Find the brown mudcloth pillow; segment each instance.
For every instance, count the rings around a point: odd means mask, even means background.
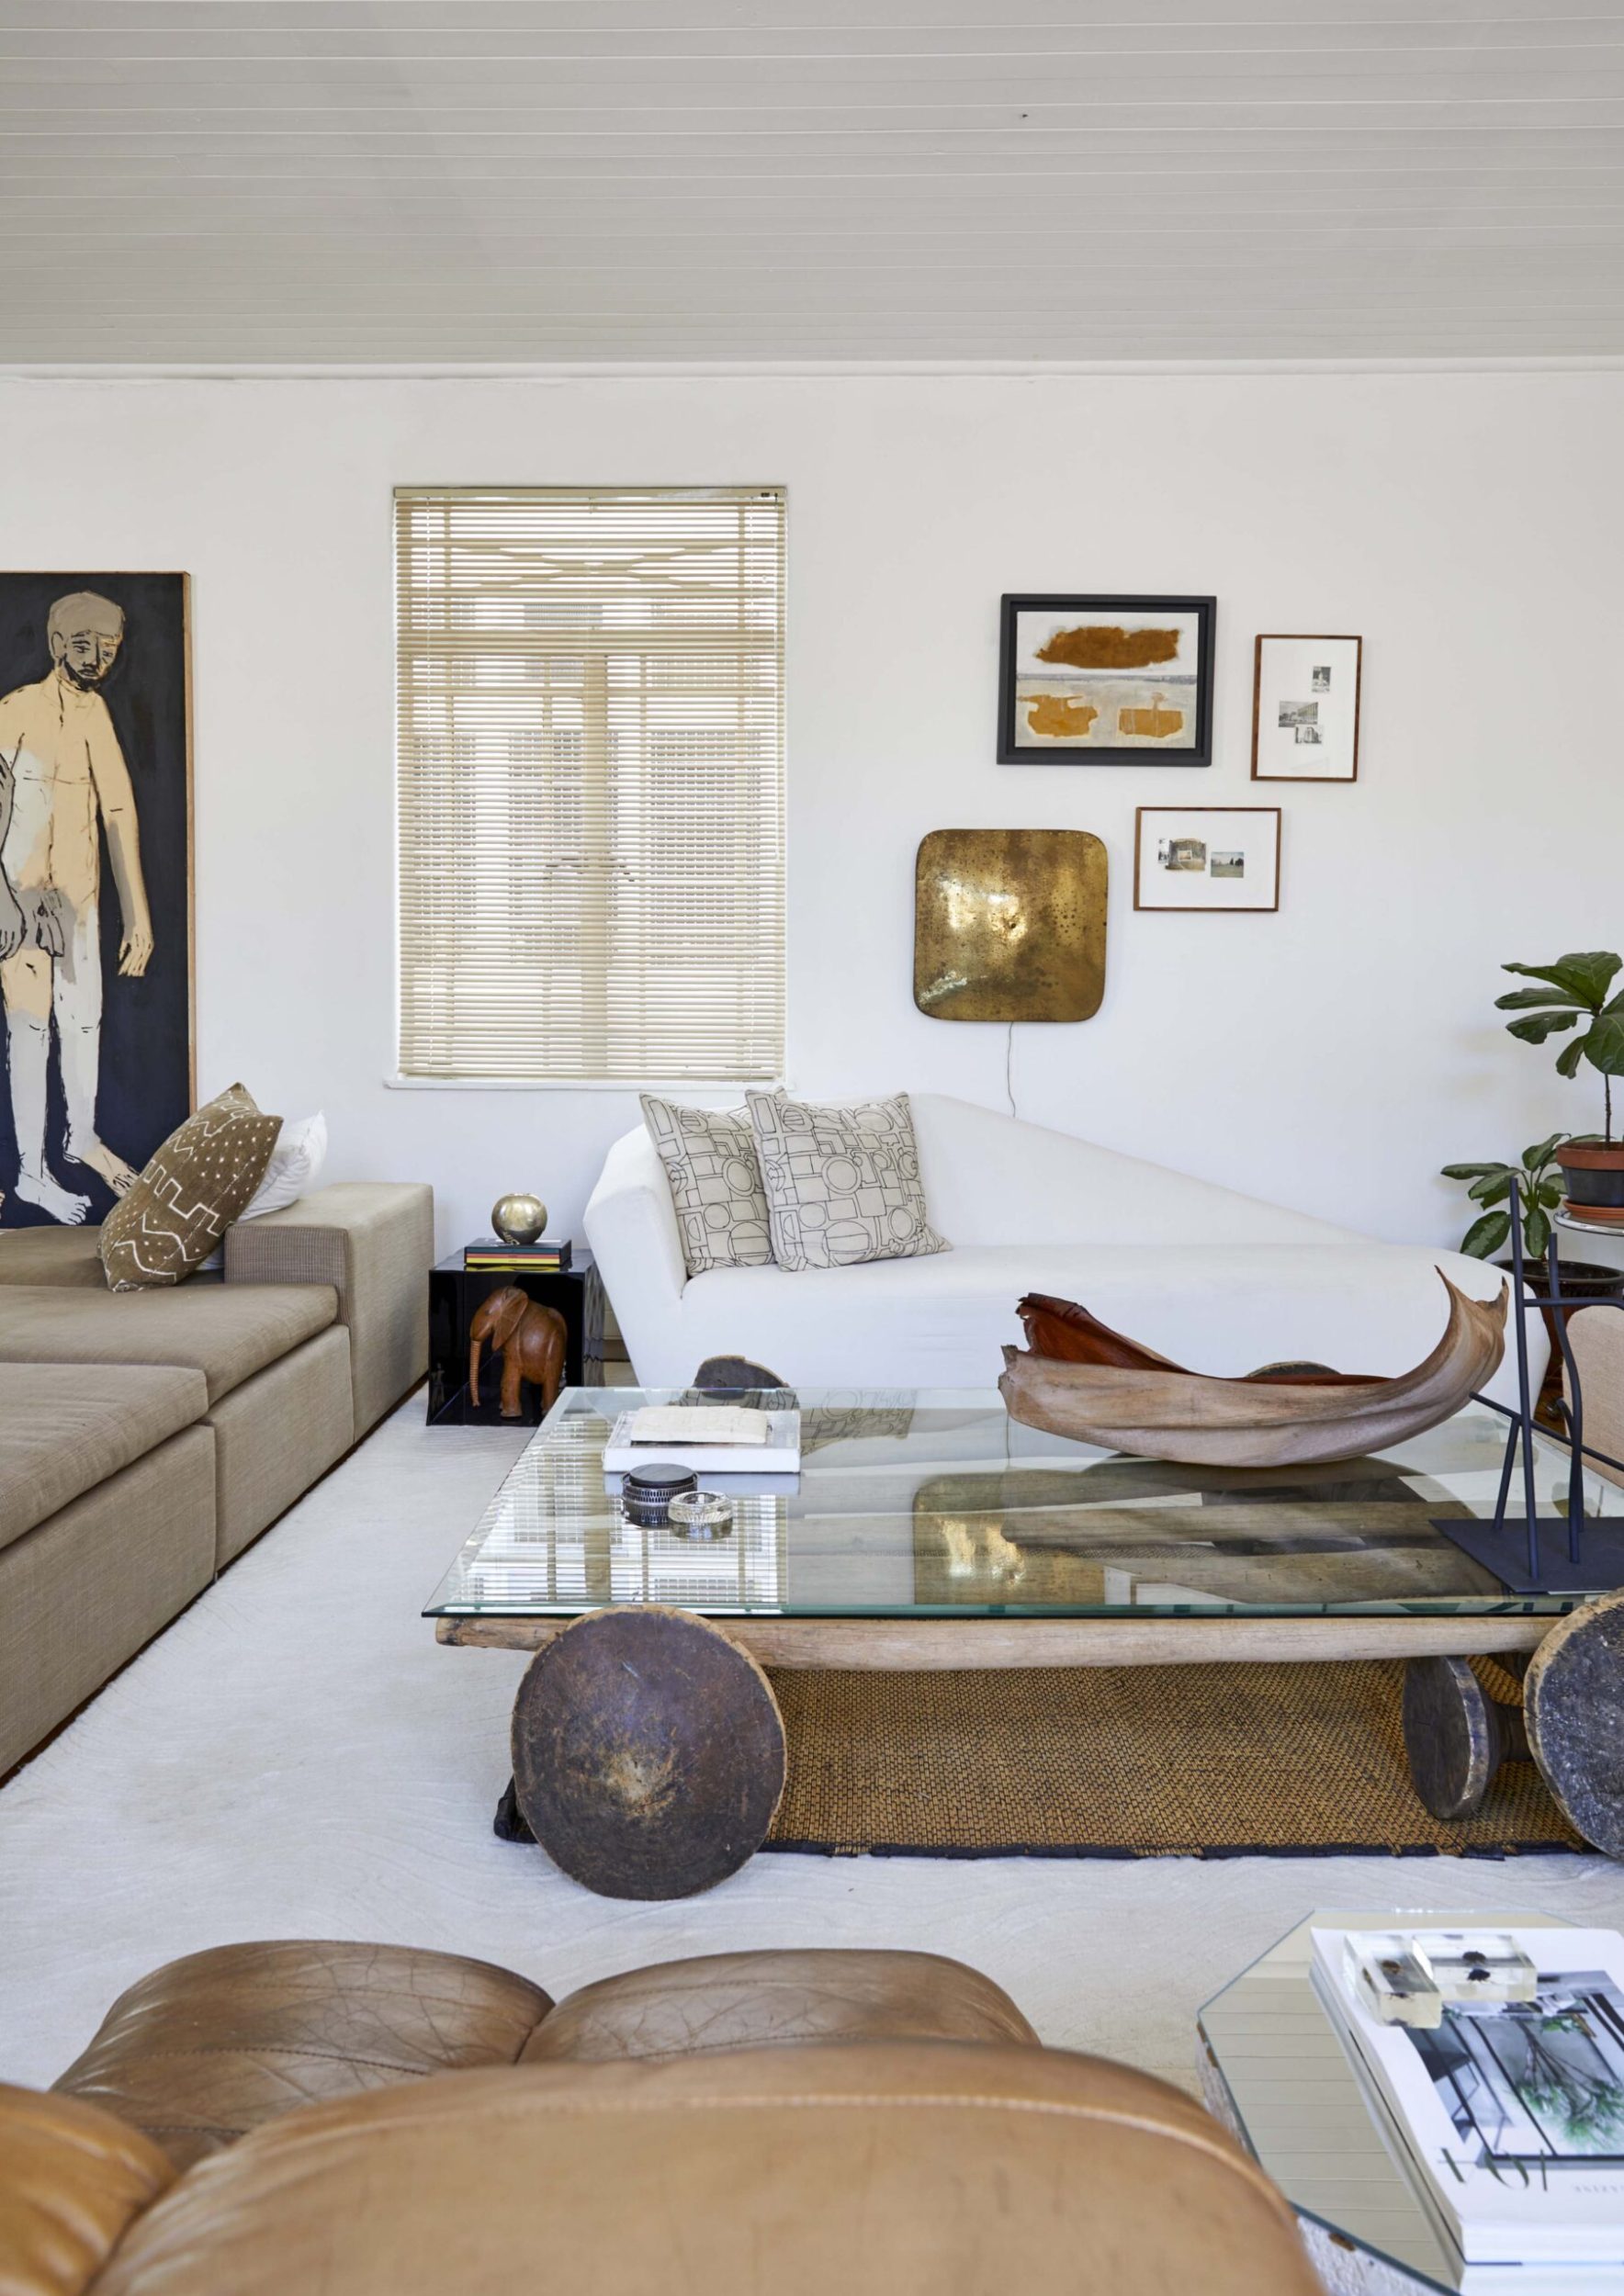
[[[283,1120],[261,1112],[245,1088],[238,1083],[195,1112],[161,1146],[102,1225],[100,1256],[110,1290],[122,1291],[179,1284],[208,1257],[251,1200],[267,1167]]]

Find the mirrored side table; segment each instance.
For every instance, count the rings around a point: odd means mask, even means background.
[[[1412,1921],[1438,1925],[1462,1917],[1391,1906],[1374,1910],[1322,1909],[1300,1924],[1204,2005],[1198,2019],[1203,2096],[1210,2110],[1242,2142],[1294,2207],[1314,2266],[1332,2296],[1458,2296],[1462,2268],[1416,2193],[1392,2137],[1374,2110],[1312,1984],[1312,1930],[1317,1927],[1379,1929]],[[1570,1927],[1545,1915],[1473,1911],[1474,1926],[1536,1928]],[[1549,2277],[1532,2268],[1517,2275],[1528,2296],[1551,2296],[1575,2280],[1572,2272]]]

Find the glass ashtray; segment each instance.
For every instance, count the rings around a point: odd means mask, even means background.
[[[671,1529],[680,1536],[699,1539],[721,1537],[731,1532],[733,1525],[733,1505],[730,1500],[716,1492],[702,1491],[673,1496],[669,1504],[669,1520]]]

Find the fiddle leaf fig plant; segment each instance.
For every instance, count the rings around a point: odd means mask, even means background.
[[[1519,1165],[1498,1163],[1461,1164],[1442,1167],[1442,1176],[1469,1183],[1468,1197],[1484,1209],[1466,1232],[1460,1248],[1470,1255],[1487,1258],[1501,1250],[1511,1238],[1511,1210],[1492,1209],[1508,1203],[1514,1177],[1520,1185],[1524,1254],[1532,1259],[1544,1256],[1551,1234],[1551,1215],[1563,1197],[1563,1181],[1553,1153],[1569,1136],[1560,1131],[1525,1150]]]
[[[1506,962],[1502,970],[1530,978],[1543,985],[1508,992],[1496,999],[1496,1009],[1517,1011],[1519,1017],[1506,1023],[1509,1034],[1537,1045],[1552,1034],[1572,1030],[1587,1018],[1590,1025],[1562,1047],[1555,1062],[1559,1074],[1572,1079],[1584,1059],[1602,1075],[1604,1085],[1604,1144],[1613,1145],[1612,1077],[1624,1075],[1624,992],[1608,996],[1624,960],[1612,951],[1573,952],[1546,966]]]

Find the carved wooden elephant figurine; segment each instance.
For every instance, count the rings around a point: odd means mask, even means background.
[[[544,1412],[557,1401],[566,1362],[567,1325],[558,1311],[530,1300],[522,1289],[509,1285],[488,1295],[471,1320],[468,1389],[470,1401],[478,1404],[481,1348],[487,1339],[502,1359],[501,1413],[505,1420],[522,1417],[521,1383],[526,1379],[541,1390]]]

